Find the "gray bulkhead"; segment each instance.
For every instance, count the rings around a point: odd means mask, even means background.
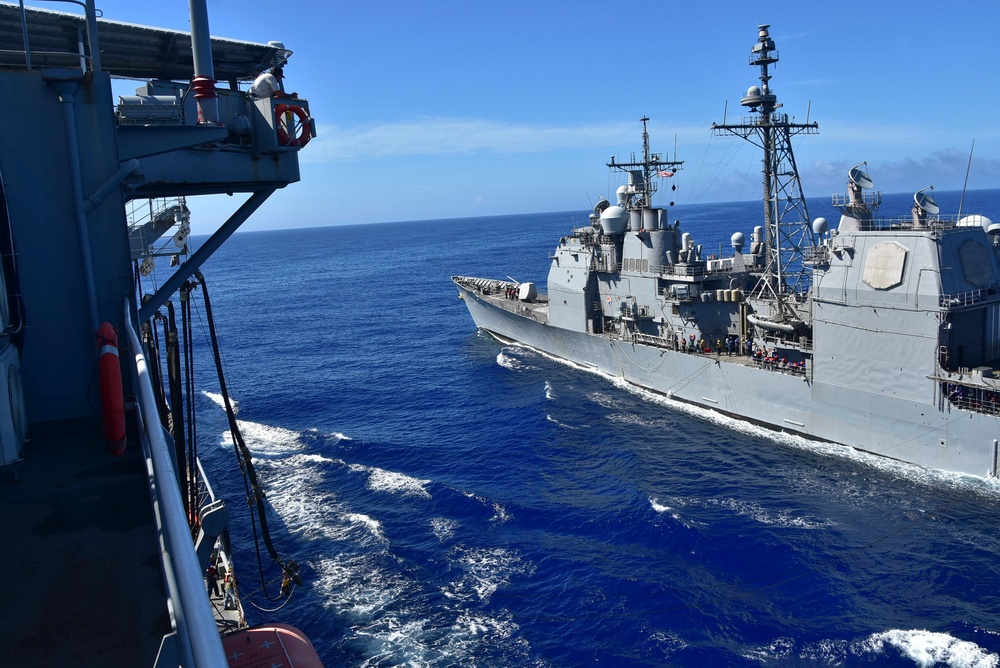
[[[955,371],[961,368],[973,368],[984,365],[995,366],[1000,357],[1000,261],[994,242],[977,226],[960,227],[948,234],[941,245],[940,252],[942,297],[940,303],[945,312],[942,318],[942,351],[939,357],[945,370]]]
[[[833,238],[829,268],[814,273],[813,330],[815,345],[815,376],[828,384],[924,402],[936,401],[935,384],[927,380],[929,373],[939,362],[945,369],[976,365],[998,358],[998,326],[986,327],[986,321],[1000,322],[1000,306],[996,303],[952,312],[949,318],[945,295],[964,295],[998,285],[1000,265],[981,226],[946,230],[899,230],[889,234],[882,232],[851,232]]]
[[[7,71],[3,78],[6,98],[19,103],[0,107],[0,121],[13,131],[6,132],[0,166],[6,186],[8,210],[17,251],[18,274],[27,325],[21,352],[26,410],[32,422],[62,419],[92,414],[86,388],[93,378],[97,349],[91,322],[84,258],[88,256],[95,286],[97,318],[120,322],[125,298],[132,294],[132,276],[122,190],[113,187],[93,208],[81,233],[77,217],[77,197],[94,194],[119,169],[114,116],[109,111],[112,94],[109,74],[96,71],[83,83],[79,72],[49,69],[42,71]],[[79,195],[73,179],[67,177],[71,165],[79,166]]]
[[[588,332],[588,315],[593,312],[593,304],[597,297],[596,288],[591,269],[594,252],[593,247],[582,242],[580,236],[574,235],[562,240],[552,259],[548,276],[549,323],[553,326],[578,332]]]

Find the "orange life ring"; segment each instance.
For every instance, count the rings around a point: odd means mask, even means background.
[[[98,367],[104,434],[108,451],[115,456],[120,456],[125,452],[126,438],[121,369],[119,361],[118,340],[116,331],[110,323],[106,322],[100,326],[96,335],[99,352]]]
[[[303,147],[307,144],[311,137],[309,119],[308,115],[302,107],[297,105],[283,104],[277,104],[274,109],[277,133],[279,144],[284,146]],[[300,133],[297,137],[292,138],[284,128],[282,122],[282,116],[289,112],[298,117],[302,129]]]

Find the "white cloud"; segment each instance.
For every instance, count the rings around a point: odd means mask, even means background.
[[[914,191],[929,185],[945,190],[961,189],[964,184],[969,161],[969,153],[952,148],[933,152],[922,157],[890,161],[869,161],[868,168],[877,189],[887,192],[905,192]],[[808,163],[807,172],[809,181],[817,187],[811,188],[813,193],[828,190],[838,192],[845,188],[847,172],[855,164],[850,160],[831,161],[818,160]],[[992,187],[1000,178],[1000,160],[974,156],[969,171],[969,187],[973,189]]]
[[[568,126],[505,122],[481,119],[441,118],[422,118],[353,127],[326,126],[319,128],[318,136],[301,156],[304,162],[327,162],[423,155],[434,156],[486,153],[525,154],[577,149],[598,145],[619,146],[633,146],[638,143],[639,131],[637,122],[618,122]],[[705,133],[705,128],[698,128],[698,132]]]

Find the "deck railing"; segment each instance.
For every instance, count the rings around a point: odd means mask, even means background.
[[[77,28],[77,51],[52,51],[32,50],[29,37],[29,12],[26,11],[22,0],[19,7],[14,8],[20,15],[23,50],[3,50],[3,53],[16,54],[23,54],[26,69],[32,70],[32,55],[55,58],[61,62],[63,58],[68,63],[78,63],[80,68],[81,72],[100,70],[100,61],[97,32],[95,0],[47,0],[48,2],[73,4],[84,8],[85,14],[81,23]]]
[[[128,368],[132,373],[138,399],[136,411],[147,471],[151,499],[160,543],[161,565],[169,601],[168,607],[174,632],[165,637],[156,666],[228,667],[227,661],[206,591],[202,570],[193,545],[172,456],[159,421],[155,397],[142,346],[132,325],[131,309],[125,300],[125,326],[134,361]]]

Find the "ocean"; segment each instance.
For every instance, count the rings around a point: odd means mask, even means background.
[[[307,632],[327,666],[997,666],[1000,661],[1000,483],[933,471],[745,424],[654,395],[477,332],[449,276],[470,275],[544,283],[558,237],[587,222],[587,211],[237,233],[203,268],[216,318],[231,393],[270,506],[275,539],[283,555],[300,561],[304,583],[281,608],[263,598],[241,475],[236,467],[209,355],[200,355],[198,447],[217,491],[227,498],[248,621],[286,621]],[[739,230],[748,236],[761,217],[757,203],[678,205],[671,212],[709,253]],[[965,210],[1000,217],[1000,191],[974,191],[965,198]],[[909,196],[887,196],[882,211],[908,213]],[[958,193],[935,193],[943,212],[957,210]],[[815,201],[811,214],[839,220],[825,199]],[[274,567],[265,571],[273,594]]]

